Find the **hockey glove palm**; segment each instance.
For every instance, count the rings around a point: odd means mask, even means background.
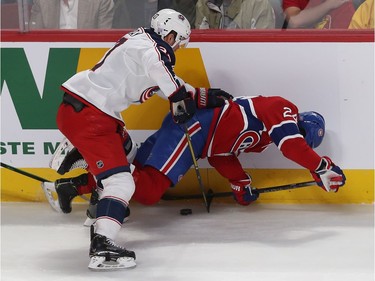
[[[178,88],[175,92],[171,94],[168,98],[170,102],[170,108],[172,116],[173,119],[175,123],[181,124],[185,123],[192,118],[195,113],[196,109],[196,107],[194,99],[194,94],[191,92],[187,92],[184,85],[183,87]]]
[[[195,88],[196,92],[195,96],[196,104],[197,108],[202,109],[220,107],[224,105],[225,104],[225,100],[228,100],[233,99],[233,96],[223,90],[215,88]]]
[[[332,191],[337,192],[341,186],[345,185],[346,178],[343,172],[340,167],[335,165],[329,157],[323,156],[321,160],[319,167],[315,171],[311,171],[312,176],[318,185],[328,192]]]
[[[251,187],[251,179],[249,175],[248,174],[248,178],[243,180],[235,181],[231,181],[231,186],[233,194],[233,196],[236,202],[241,205],[246,206],[253,202],[257,200],[259,196],[259,194],[256,190],[252,190]]]

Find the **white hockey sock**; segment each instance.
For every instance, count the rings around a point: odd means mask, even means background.
[[[120,231],[121,227],[118,223],[110,219],[105,218],[101,218],[97,220],[95,224],[95,233],[105,236],[108,238],[112,240],[115,240],[119,231]]]

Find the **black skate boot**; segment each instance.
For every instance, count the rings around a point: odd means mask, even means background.
[[[79,176],[72,178],[60,179],[55,181],[55,186],[56,192],[58,196],[58,200],[61,210],[65,213],[69,213],[72,211],[71,204],[72,200],[78,195],[77,187],[81,186],[82,185],[86,185],[88,182],[87,174],[83,174]]]
[[[136,259],[135,252],[127,250],[123,247],[117,245],[110,239],[104,236],[94,233],[92,237],[89,254],[90,258],[90,262],[88,267],[93,270],[108,270],[128,268],[136,266],[135,259]]]

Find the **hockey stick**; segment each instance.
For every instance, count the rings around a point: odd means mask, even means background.
[[[185,129],[185,133],[187,140],[190,152],[192,157],[193,163],[201,192],[201,194],[199,198],[203,197],[204,202],[206,209],[209,214],[210,211],[210,207],[213,196],[211,199],[207,199],[207,198],[204,187],[202,181],[199,169],[192,144],[190,134],[189,134],[187,125],[185,123],[184,127]]]
[[[36,175],[30,173],[12,166],[8,165],[4,163],[0,162],[1,167],[3,167],[12,171],[30,178],[41,182],[41,186],[48,202],[53,209],[58,212],[62,212],[62,211],[59,205],[58,200],[55,200],[52,194],[52,192],[56,192],[55,185],[54,187],[54,182],[51,181]]]
[[[289,190],[294,189],[316,185],[316,181],[309,181],[307,182],[302,182],[293,184],[289,184],[271,187],[263,188],[252,188],[252,190],[258,192],[259,194],[272,192]],[[196,199],[201,198],[201,195],[199,194],[186,195],[176,196],[165,194],[162,197],[162,199],[167,201],[170,200],[181,200]],[[212,200],[215,197],[228,197],[233,195],[233,193],[231,192],[223,192],[215,193],[210,189],[207,194],[207,197]]]
[[[30,173],[17,168],[6,164],[1,162],[0,163],[1,167],[3,167],[10,170],[28,177],[41,182],[52,182],[46,179]]]

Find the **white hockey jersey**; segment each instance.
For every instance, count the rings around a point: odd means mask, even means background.
[[[77,95],[107,114],[122,121],[121,113],[131,104],[138,103],[143,100],[142,94],[149,93],[149,88],[157,86],[161,89],[157,92],[161,97],[166,98],[170,95],[178,88],[184,84],[183,80],[176,76],[174,72],[175,56],[171,47],[155,33],[152,30],[140,28],[125,35],[110,49],[106,53],[103,57],[92,69],[83,71],[78,73],[73,76],[62,85],[63,90]]]

